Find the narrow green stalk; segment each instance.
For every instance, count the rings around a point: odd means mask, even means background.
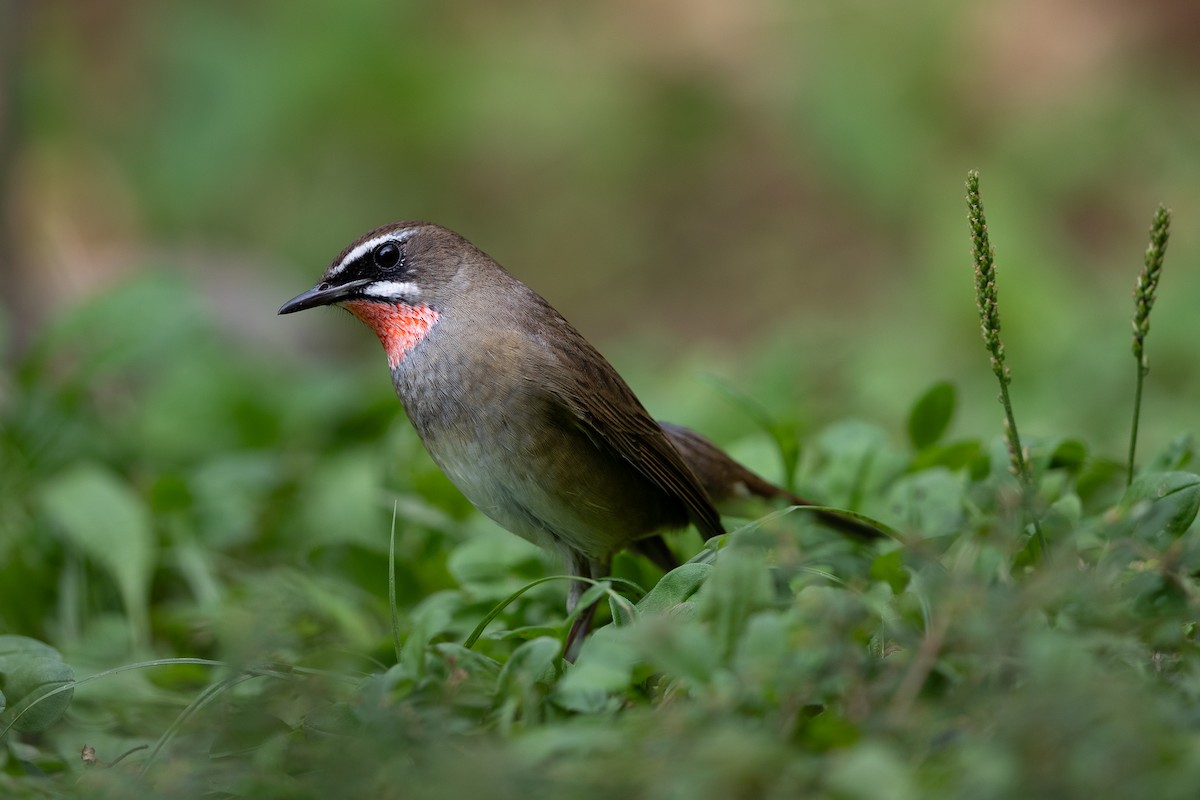
[[[991,367],[1001,386],[999,399],[1005,410],[1005,434],[1013,470],[1021,485],[1026,510],[1033,525],[1038,546],[1044,552],[1046,545],[1045,539],[1033,510],[1034,487],[1031,472],[1023,452],[1008,390],[1012,375],[1005,363],[1004,345],[1001,341],[994,250],[990,245],[980,192],[978,171],[973,170],[968,173],[967,184],[968,219],[971,234],[977,303],[981,321],[981,331],[986,346],[991,356]]]
[[[1153,304],[1163,264],[1167,242],[1169,237],[1170,211],[1160,205],[1155,213],[1150,230],[1150,243],[1144,256],[1144,266],[1138,277],[1134,294],[1135,302],[1135,314],[1133,320],[1133,343],[1132,348],[1137,364],[1134,404],[1128,461],[1127,486],[1131,484],[1134,473],[1136,448],[1144,377],[1149,370],[1143,342],[1149,331],[1149,317]]]
[[[388,564],[388,593],[391,629],[397,664],[401,663],[403,658],[403,650],[401,642],[401,629],[397,603],[395,549],[396,522],[398,507],[398,502],[394,502],[392,521],[389,539]]]

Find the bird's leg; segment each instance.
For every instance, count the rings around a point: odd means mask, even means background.
[[[583,641],[590,631],[599,600],[582,610],[572,625],[564,642],[563,653],[566,660],[573,662],[577,656]],[[567,556],[567,569],[572,576],[599,580],[608,576],[610,568],[609,562],[592,561],[579,553],[573,552]],[[574,612],[582,595],[592,584],[579,580],[571,580],[568,591],[567,608],[568,614]]]
[[[590,561],[580,553],[573,551],[567,553],[565,560],[565,567],[567,572],[572,578],[569,582],[566,609],[569,616],[574,611],[582,595],[588,587],[587,582],[575,578],[591,578]]]

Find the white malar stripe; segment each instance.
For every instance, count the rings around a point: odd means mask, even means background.
[[[402,243],[412,236],[414,231],[410,229],[381,235],[367,240],[354,247],[338,264],[328,270],[325,277],[331,277],[341,272],[351,263],[381,244],[390,241]]]
[[[410,303],[418,299],[421,293],[419,287],[413,282],[378,281],[367,285],[362,290],[362,294],[383,299]]]

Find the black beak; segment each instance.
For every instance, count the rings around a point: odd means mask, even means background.
[[[372,282],[370,279],[360,279],[333,286],[327,282],[323,282],[314,288],[293,298],[280,307],[277,313],[283,315],[315,307],[337,303],[355,294],[356,290]]]

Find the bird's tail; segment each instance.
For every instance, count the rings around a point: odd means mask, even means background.
[[[805,506],[820,505],[767,481],[734,460],[707,438],[685,427],[660,421],[662,429],[700,481],[713,503],[720,510],[725,510],[741,501],[754,497],[770,500],[780,500],[792,505]],[[851,538],[861,541],[869,541],[881,538],[884,534],[867,523],[827,511],[813,511],[821,523]]]

